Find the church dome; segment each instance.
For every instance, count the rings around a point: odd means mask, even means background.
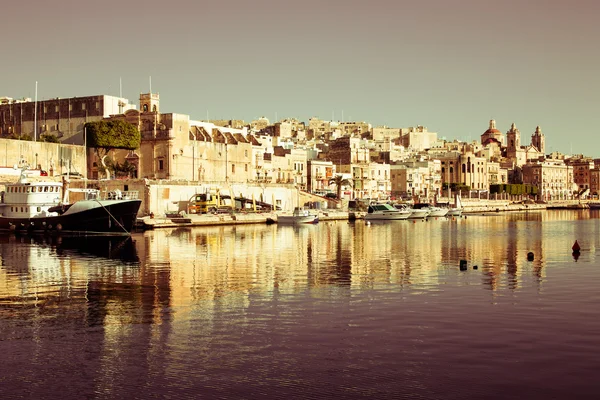
[[[490,120],[489,128],[484,132],[484,135],[491,135],[502,134],[496,127],[495,120]]]

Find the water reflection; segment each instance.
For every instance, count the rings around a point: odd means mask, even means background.
[[[323,398],[337,394],[330,387],[344,381],[346,393],[354,393],[355,385],[373,385],[364,395],[396,393],[399,389],[389,382],[401,382],[404,393],[422,396],[436,379],[469,377],[453,367],[522,357],[523,351],[518,349],[508,357],[488,355],[489,349],[504,343],[551,343],[554,357],[557,343],[537,336],[555,329],[569,329],[569,323],[553,324],[557,317],[582,313],[581,321],[592,320],[595,288],[571,270],[574,264],[589,273],[596,262],[600,216],[587,211],[558,211],[473,215],[461,219],[375,223],[337,221],[305,226],[250,225],[160,230],[134,234],[128,241],[103,238],[40,238],[5,236],[0,238],[0,338],[6,343],[17,343],[19,356],[7,357],[16,366],[18,358],[33,360],[31,368],[8,374],[9,389],[42,398],[47,387],[27,385],[45,374],[83,364],[85,373],[76,380],[64,372],[62,396],[83,398],[129,396],[147,397],[157,393],[185,394],[201,392],[208,397],[235,396],[253,388],[254,398],[265,393],[280,398],[301,386],[318,389]],[[561,308],[573,303],[573,292],[588,294],[572,311]],[[498,321],[523,333],[518,338],[500,329]],[[582,247],[580,258],[575,260],[570,249],[576,239]],[[282,389],[264,392],[264,382],[274,382]],[[552,295],[544,299],[544,314],[537,302],[547,289]],[[468,270],[459,271],[460,260],[467,260]],[[519,305],[522,318],[512,312],[513,303]],[[543,347],[540,358],[549,352]]]

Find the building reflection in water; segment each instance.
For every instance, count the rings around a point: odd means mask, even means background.
[[[109,393],[128,382],[144,385],[141,377],[167,378],[186,368],[214,364],[221,350],[240,351],[230,362],[243,362],[246,352],[270,345],[258,338],[244,346],[230,347],[231,340],[244,341],[243,333],[249,324],[267,337],[272,330],[289,321],[288,314],[299,311],[293,305],[304,298],[345,305],[348,310],[355,296],[376,291],[405,291],[411,294],[440,291],[445,287],[486,288],[494,297],[499,290],[513,294],[521,287],[532,286],[541,291],[553,264],[572,262],[571,247],[575,239],[582,245],[582,261],[593,262],[599,243],[600,217],[589,211],[556,210],[548,211],[469,216],[465,219],[371,223],[338,221],[305,226],[251,225],[159,230],[134,234],[131,239],[99,238],[42,238],[0,236],[0,315],[5,322],[4,335],[27,328],[37,344],[45,341],[44,329],[56,320],[81,326],[90,337],[78,351],[91,357],[91,365],[101,372],[90,389],[93,393]],[[177,359],[179,352],[169,350],[194,342],[195,360]],[[119,361],[134,354],[147,355],[133,370]],[[459,271],[459,260],[468,260],[469,271]],[[24,356],[37,357],[39,346]],[[534,253],[534,261],[527,261],[528,252]]]

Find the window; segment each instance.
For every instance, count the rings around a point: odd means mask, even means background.
[[[164,166],[164,161],[162,160],[158,160],[158,168],[161,172],[163,170]]]
[[[149,105],[145,104],[143,106],[143,112],[148,112],[148,106]]]
[[[97,110],[100,109],[100,102],[97,101],[95,104],[95,107]]]
[[[38,206],[37,208],[37,212],[41,212],[41,207]]]
[[[231,170],[232,174],[235,174],[235,164],[232,164],[232,172]]]
[[[57,112],[58,114],[59,110],[59,105],[55,105],[55,112]]]
[[[81,109],[84,110],[86,110],[86,104],[84,103],[81,104]]]

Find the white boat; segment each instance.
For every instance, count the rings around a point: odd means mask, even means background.
[[[129,235],[134,225],[141,202],[137,197],[137,192],[121,192],[116,190],[107,194],[106,198],[102,199],[99,189],[69,189],[65,192],[62,183],[53,181],[27,182],[24,170],[18,182],[6,185],[6,190],[0,194],[0,231],[35,233],[109,234],[116,235]],[[68,194],[77,192],[79,198],[75,201],[69,201]]]
[[[367,213],[365,216],[365,220],[401,220],[406,219],[410,216],[411,212],[405,209],[399,209],[395,208],[388,204],[383,203],[381,204],[373,204],[369,205]]]
[[[277,223],[280,224],[292,225],[297,224],[313,224],[318,222],[318,215],[312,213],[307,209],[300,207],[295,207],[291,214],[279,214],[277,217]]]
[[[445,217],[449,209],[440,207],[434,206],[428,203],[417,203],[413,205],[413,210],[426,210],[427,212],[427,217]]]
[[[455,198],[455,203],[454,207],[449,208],[447,213],[446,216],[451,217],[459,217],[462,215],[463,209],[461,201],[459,195],[457,194]]]

